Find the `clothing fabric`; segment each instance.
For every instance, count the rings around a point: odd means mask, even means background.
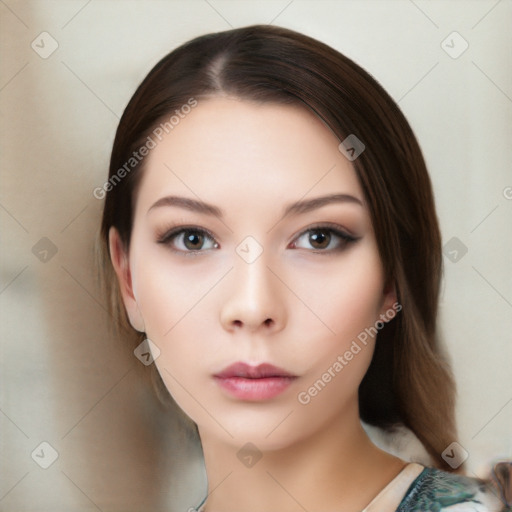
[[[376,496],[363,512],[504,512],[508,510],[498,496],[494,488],[487,484],[483,480],[450,473],[434,468],[425,467],[415,463],[410,463]],[[394,498],[400,497],[398,505],[385,503],[391,494]],[[411,484],[403,492],[407,483]]]
[[[434,468],[427,467],[416,463],[409,463],[402,470],[361,512],[512,512],[512,508],[506,506],[494,488],[479,479],[450,473]],[[203,512],[206,497],[196,510],[196,512]]]

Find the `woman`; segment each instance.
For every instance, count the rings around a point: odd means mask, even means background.
[[[253,26],[196,38],[173,51],[157,64],[135,92],[120,121],[113,148],[108,182],[98,191],[106,194],[101,234],[107,288],[115,315],[139,333],[134,351],[151,363],[161,393],[171,395],[201,439],[208,479],[208,494],[199,508],[203,512],[332,511],[499,510],[500,502],[482,481],[454,474],[464,468],[455,450],[454,382],[435,335],[441,267],[441,243],[430,182],[418,143],[396,104],[375,80],[352,61],[326,45],[296,32],[271,26]],[[415,434],[432,457],[431,467],[405,461],[376,447],[361,426],[361,420],[386,430],[402,424]]]

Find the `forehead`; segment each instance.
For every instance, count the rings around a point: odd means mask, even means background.
[[[236,207],[246,207],[272,203],[283,203],[326,193],[348,193],[363,199],[359,184],[351,163],[338,150],[339,140],[322,121],[304,106],[260,103],[226,97],[216,97],[201,100],[151,151],[147,158],[136,207],[148,209],[156,199],[167,194],[181,194],[191,197],[196,196],[206,201]]]

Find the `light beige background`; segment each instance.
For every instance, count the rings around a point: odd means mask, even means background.
[[[433,180],[444,243],[456,237],[468,252],[453,263],[448,245],[441,308],[442,332],[452,358],[459,389],[460,444],[469,452],[468,468],[472,474],[484,475],[493,459],[511,456],[512,408],[511,364],[512,358],[512,235],[512,74],[511,1],[383,1],[273,0],[255,2],[231,0],[147,1],[65,0],[33,1],[0,0],[2,65],[0,87],[2,177],[0,195],[2,242],[0,294],[2,340],[0,410],[1,446],[0,511],[184,511],[201,500],[206,486],[199,450],[177,434],[173,416],[162,411],[135,369],[141,363],[109,331],[103,300],[95,284],[92,251],[102,205],[91,192],[106,179],[109,153],[118,120],[135,87],[158,60],[176,46],[197,35],[257,23],[272,23],[302,31],[339,49],[371,72],[400,104],[421,142]],[[462,40],[447,36],[456,30],[470,46],[458,59],[448,55],[462,48]],[[42,442],[48,442],[59,457],[47,470],[39,466],[52,455]],[[54,38],[59,48],[47,56]]]

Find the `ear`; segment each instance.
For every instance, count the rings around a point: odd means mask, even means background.
[[[144,332],[145,328],[143,319],[138,306],[133,290],[131,274],[128,256],[125,251],[118,232],[115,227],[111,227],[109,231],[109,246],[111,259],[118,281],[120,291],[127,315],[132,326],[136,330],[140,332]]]
[[[386,284],[383,291],[383,295],[382,306],[380,312],[380,317],[383,321],[387,322],[391,321],[402,308],[397,299],[396,286],[394,280],[390,279]]]

